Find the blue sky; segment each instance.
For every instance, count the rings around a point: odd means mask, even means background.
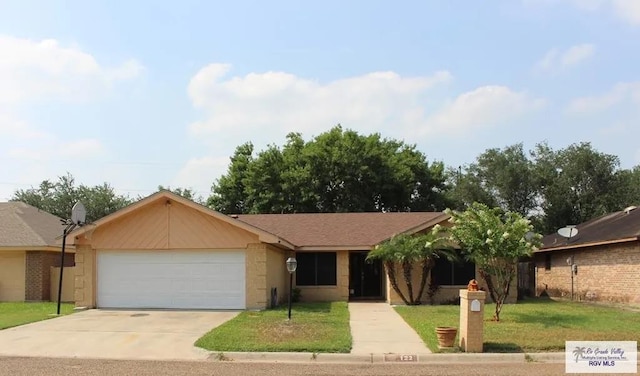
[[[228,159],[237,145],[251,140],[259,151],[269,143],[282,144],[287,133],[295,130],[308,139],[338,124],[365,134],[376,132],[417,145],[431,160],[440,160],[451,166],[468,164],[485,149],[523,142],[527,149],[544,140],[557,149],[582,140],[590,142],[599,150],[619,156],[624,169],[640,164],[640,126],[640,0],[613,0],[395,1],[246,1],[0,1],[0,200],[7,200],[17,188],[27,188],[69,172],[83,184],[109,183],[120,192],[134,196],[151,194],[158,185],[192,187],[206,198],[214,181],[226,171]]]

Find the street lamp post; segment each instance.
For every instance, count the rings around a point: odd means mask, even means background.
[[[290,274],[289,292],[288,305],[288,320],[291,320],[292,299],[293,273],[296,271],[297,267],[297,260],[293,257],[289,257],[286,261],[286,265],[287,269]]]
[[[80,226],[85,223],[86,217],[86,210],[84,206],[81,202],[77,202],[72,208],[71,219],[61,219],[62,224],[64,225],[63,233],[60,268],[60,272],[58,284],[57,309],[57,315],[60,315],[62,294],[63,278],[65,258],[66,238],[69,233],[77,226]]]

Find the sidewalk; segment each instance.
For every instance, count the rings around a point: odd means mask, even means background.
[[[351,355],[364,355],[377,354],[422,355],[431,353],[419,336],[395,311],[388,303],[350,302],[348,306],[350,314],[350,324],[353,341]]]

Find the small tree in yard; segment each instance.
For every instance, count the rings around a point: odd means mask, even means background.
[[[399,234],[378,245],[367,256],[368,260],[378,259],[383,262],[391,285],[394,290],[407,305],[420,305],[426,287],[429,274],[435,263],[436,258],[444,257],[450,260],[454,260],[456,256],[455,251],[448,247],[448,239],[442,235],[442,231],[433,231],[422,234]],[[399,285],[396,270],[397,265],[401,266],[404,282],[407,288],[407,294],[403,293]],[[413,269],[416,264],[421,266],[420,286],[413,286]]]
[[[541,235],[533,233],[533,226],[528,220],[517,213],[509,212],[505,214],[498,208],[491,209],[484,204],[474,203],[464,212],[446,210],[451,217],[450,221],[453,225],[449,230],[451,240],[459,244],[466,254],[467,259],[475,263],[479,270],[480,276],[486,283],[489,295],[495,304],[494,320],[499,321],[501,310],[504,302],[509,294],[510,286],[516,275],[518,258],[530,255],[540,244]]]

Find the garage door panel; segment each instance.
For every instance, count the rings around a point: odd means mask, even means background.
[[[245,256],[243,251],[213,252],[166,251],[153,252],[119,251],[98,252],[98,270],[97,303],[99,307],[126,308],[241,309],[245,308]]]

